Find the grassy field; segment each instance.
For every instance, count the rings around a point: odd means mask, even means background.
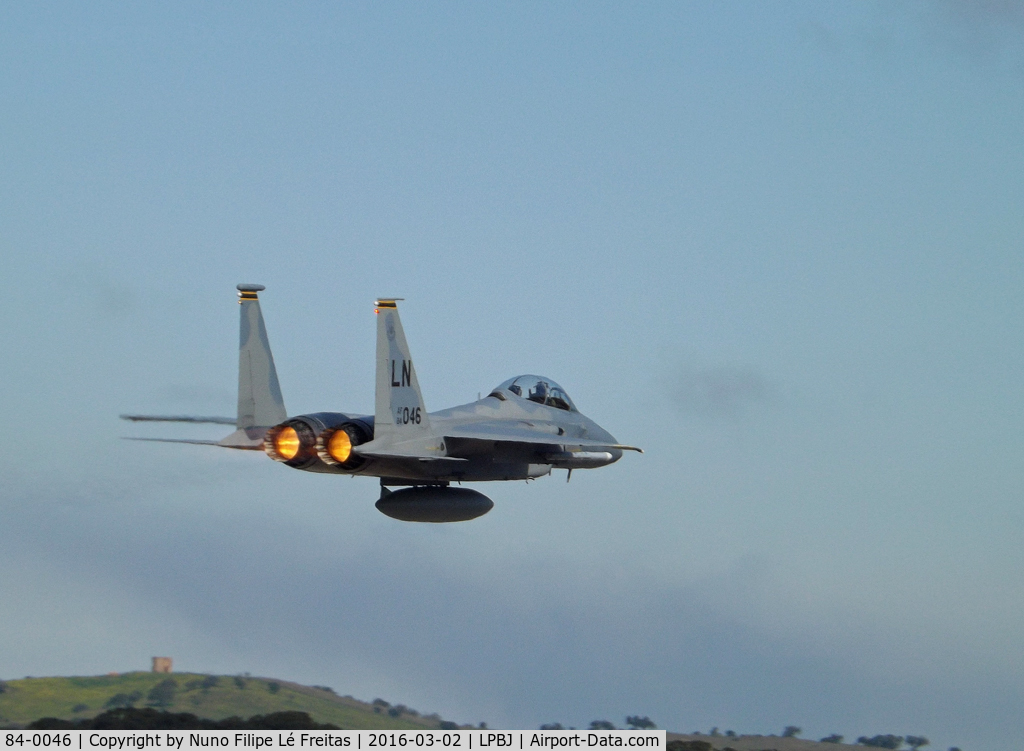
[[[137,707],[153,706],[173,712],[188,712],[201,717],[216,719],[232,716],[247,718],[253,715],[292,710],[307,712],[316,722],[334,724],[346,729],[417,729],[438,727],[440,718],[414,716],[405,712],[396,717],[389,715],[387,707],[379,707],[348,697],[339,697],[329,690],[272,679],[234,676],[209,676],[201,674],[135,672],[109,676],[29,678],[4,681],[5,690],[0,695],[0,726],[22,725],[42,717],[73,719],[92,717],[114,706],[131,702]],[[169,679],[175,682],[174,691],[162,690],[152,694],[157,685]]]

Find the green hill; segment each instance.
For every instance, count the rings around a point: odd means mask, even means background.
[[[401,705],[392,706],[382,700],[366,703],[347,696],[338,696],[330,689],[265,678],[177,673],[132,672],[126,674],[89,677],[53,677],[0,681],[0,727],[20,727],[45,716],[69,720],[90,718],[119,706],[153,707],[171,712],[186,712],[205,718],[217,720],[233,716],[245,718],[285,711],[305,712],[318,723],[329,723],[345,729],[434,729],[441,725],[442,719],[436,714],[424,716]],[[681,734],[668,732],[668,740],[677,742],[680,749],[723,751],[838,751],[865,747],[812,741],[791,737],[744,735],[736,736]]]
[[[188,712],[204,718],[219,719],[231,716],[247,717],[288,710],[306,712],[318,723],[331,723],[346,729],[412,729],[437,728],[442,719],[436,715],[423,716],[400,705],[393,707],[378,700],[373,705],[348,697],[340,697],[325,687],[311,687],[273,679],[236,676],[210,676],[201,674],[134,672],[109,676],[28,678],[3,682],[0,694],[0,726],[22,726],[41,717],[76,719],[92,717],[115,706],[151,706],[173,712]]]

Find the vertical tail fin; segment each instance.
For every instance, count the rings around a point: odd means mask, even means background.
[[[287,415],[258,299],[258,292],[265,289],[263,285],[247,284],[238,284],[240,311],[240,330],[237,429],[242,430],[248,428],[273,426],[284,421]]]
[[[376,304],[377,322],[377,355],[374,440],[389,438],[400,440],[420,435],[429,431],[429,423],[412,360],[398,313],[396,299],[379,299]]]

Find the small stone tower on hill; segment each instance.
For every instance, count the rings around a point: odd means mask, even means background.
[[[172,673],[172,657],[152,657],[152,672],[157,673]]]

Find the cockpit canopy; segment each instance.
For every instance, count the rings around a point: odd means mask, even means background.
[[[538,403],[568,411],[577,411],[575,405],[561,386],[551,379],[542,376],[530,375],[522,375],[506,381],[497,387],[492,393],[508,391],[517,396]]]

